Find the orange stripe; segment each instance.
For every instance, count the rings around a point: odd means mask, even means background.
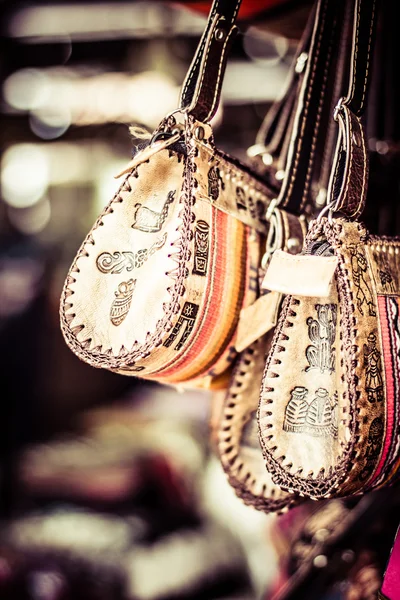
[[[240,265],[240,260],[230,264],[231,273],[227,274],[226,268],[228,257],[227,239],[239,241],[239,254],[233,257],[245,258],[245,246],[241,248],[245,240],[243,235],[244,227],[236,221],[233,231],[226,232],[228,224],[223,224],[221,229],[224,239],[222,245],[217,243],[215,249],[216,260],[210,289],[205,292],[206,301],[204,307],[203,318],[196,330],[190,346],[186,346],[185,352],[179,363],[175,362],[167,374],[167,382],[182,381],[203,375],[214,366],[219,357],[224,353],[236,330],[238,317],[243,301],[243,283],[240,288],[240,277],[232,277],[233,273],[243,273],[243,265]],[[221,220],[225,220],[227,216],[223,215]],[[239,261],[239,268],[235,265]],[[227,313],[231,318],[226,318]]]
[[[212,273],[204,293],[204,303],[192,335],[186,344],[182,355],[177,357],[166,367],[150,376],[157,375],[157,379],[166,382],[177,382],[201,376],[211,368],[225,351],[235,332],[240,311],[242,307],[245,285],[246,242],[248,230],[242,223],[220,211],[216,211],[216,217],[213,221],[213,245],[212,260],[209,267]]]

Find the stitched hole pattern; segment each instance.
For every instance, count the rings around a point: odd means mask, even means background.
[[[123,346],[115,357],[110,349],[106,350],[100,346],[88,352],[86,341],[81,342],[77,340],[76,335],[83,329],[70,328],[66,312],[72,308],[74,304],[66,303],[66,298],[73,295],[74,291],[69,289],[67,279],[63,288],[60,310],[60,317],[62,330],[68,344],[80,358],[94,366],[115,369],[127,367],[137,359],[149,356],[151,348],[162,343],[162,335],[172,327],[171,321],[180,310],[181,299],[186,290],[182,281],[188,277],[189,271],[186,266],[181,262],[176,270],[167,272],[169,276],[173,278],[173,284],[169,289],[171,296],[170,302],[163,304],[164,317],[158,321],[153,334],[147,334],[144,344],[139,344],[136,340],[128,352]],[[182,190],[183,208],[178,216],[183,220],[177,231],[179,238],[174,244],[183,255],[190,258],[190,254],[185,254],[190,240],[186,233],[189,229],[194,217],[191,208],[194,202],[185,174],[187,166],[183,174],[184,183]],[[86,237],[70,270],[77,272],[76,262],[78,258],[90,256],[86,249],[87,245],[96,246],[92,235],[92,231],[99,227],[104,225],[103,219],[114,212],[113,205],[124,201],[123,192],[132,192],[129,180],[130,174],[124,181],[112,200],[97,219],[91,231]],[[135,178],[139,177],[140,164],[132,173]],[[192,165],[193,161],[188,152],[187,165]],[[174,154],[171,160],[176,159]]]
[[[224,406],[218,433],[218,449],[222,465],[228,477],[229,482],[243,502],[265,512],[281,512],[288,506],[297,502],[298,498],[294,496],[289,498],[283,493],[266,482],[260,486],[260,477],[252,472],[251,464],[244,463],[240,453],[239,441],[244,424],[248,419],[248,415],[242,414],[241,392],[246,378],[252,377],[253,361],[256,354],[262,351],[261,341],[259,340],[243,352],[237,360],[232,376],[229,390],[225,399]]]
[[[285,458],[273,456],[277,450],[273,433],[266,436],[264,430],[273,429],[272,423],[264,422],[272,413],[262,408],[267,404],[273,404],[273,399],[267,397],[273,390],[266,385],[266,379],[280,376],[273,369],[275,356],[280,344],[288,339],[280,334],[280,330],[288,327],[289,317],[295,312],[291,307],[301,301],[289,296],[284,300],[280,318],[267,361],[262,384],[262,391],[258,415],[261,422],[261,443],[268,470],[273,474],[273,480],[283,489],[294,489],[298,492],[312,498],[328,497],[341,486],[343,490],[351,475],[356,463],[350,459],[354,448],[359,459],[365,440],[360,439],[360,425],[361,419],[357,418],[358,410],[357,403],[360,397],[360,392],[357,388],[359,380],[351,365],[359,364],[358,354],[360,349],[349,341],[356,339],[357,320],[355,316],[355,309],[352,299],[348,273],[343,255],[339,251],[339,271],[338,284],[339,304],[345,308],[341,312],[340,327],[343,333],[340,339],[340,354],[346,356],[348,389],[344,393],[344,399],[350,409],[348,413],[344,409],[341,423],[346,423],[351,437],[347,443],[341,442],[341,453],[337,457],[335,467],[323,468],[317,473],[311,472],[304,474],[301,468],[294,473],[292,463],[284,464]],[[335,222],[330,224],[326,218],[311,228],[308,239],[318,238],[325,232],[327,238],[333,247],[340,248],[342,229],[340,223]],[[349,418],[344,418],[347,413]]]

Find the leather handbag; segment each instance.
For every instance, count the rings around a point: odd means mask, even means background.
[[[328,2],[321,0],[316,3],[295,59],[288,88],[282,100],[274,105],[267,116],[258,136],[257,143],[250,151],[260,153],[271,167],[267,175],[273,185],[274,167],[277,171],[283,168],[290,176],[291,187],[284,181],[286,192],[282,199],[290,202],[291,212],[276,207],[270,214],[266,250],[262,262],[262,272],[276,249],[284,250],[294,255],[302,249],[307,227],[307,220],[304,215],[298,216],[292,212],[299,213],[313,205],[312,191],[317,197],[319,192],[314,189],[317,184],[323,189],[324,180],[319,163],[315,160],[318,155],[320,136],[315,133],[315,124],[321,116],[321,97],[325,106],[335,86],[328,90],[324,87],[330,79],[326,74],[342,78],[341,72],[337,72],[331,49],[333,43],[338,41],[343,17],[343,3],[328,6]],[[237,349],[242,351],[235,363],[228,391],[215,393],[213,416],[213,436],[221,463],[235,492],[245,503],[265,512],[282,511],[297,504],[302,500],[299,495],[283,491],[273,481],[264,461],[258,437],[256,416],[265,358],[270,349],[273,332],[279,314],[282,297],[278,292],[268,292],[264,290],[260,298],[242,311],[244,324],[251,323],[242,334],[241,320],[238,327]],[[307,189],[307,180],[311,172],[315,187],[308,185],[308,196],[298,195],[292,197],[292,190]],[[310,138],[304,139],[304,131],[309,132],[313,125],[317,151],[310,152]],[[299,81],[299,61],[307,61],[307,69]],[[307,168],[295,169],[294,160]],[[289,147],[297,150],[288,157]],[[334,144],[329,149],[333,157]]]
[[[369,64],[376,14],[374,0],[356,0],[353,5],[354,20],[349,91],[337,104],[335,119],[339,124],[339,136],[329,191],[328,218],[321,214],[310,226],[304,255],[295,257],[279,252],[274,254],[264,282],[268,288],[287,293],[265,368],[258,413],[260,438],[265,460],[274,480],[280,487],[315,499],[356,494],[396,482],[399,473],[400,417],[397,388],[399,377],[399,274],[400,239],[372,236],[358,220],[365,204],[368,175],[368,157],[361,117],[365,107]]]
[[[210,122],[217,109],[228,51],[237,28],[234,24],[241,1],[215,0],[202,38],[182,90],[180,109],[163,120],[146,146],[139,148],[125,171],[126,176],[118,192],[101,214],[81,246],[68,274],[61,298],[61,326],[66,342],[77,356],[93,366],[170,384],[209,381],[226,370],[236,355],[235,342],[240,310],[256,300],[262,240],[267,231],[266,213],[275,194],[262,178],[215,147]]]
[[[257,420],[257,409],[260,389],[266,354],[270,347],[273,330],[271,330],[240,353],[232,373],[228,392],[217,392],[224,395],[218,425],[217,450],[222,466],[237,496],[247,504],[268,513],[287,509],[299,501],[299,496],[282,490],[273,481],[264,461],[258,437]],[[276,313],[271,315],[271,321],[275,323],[280,304],[279,296],[269,299],[271,309]]]

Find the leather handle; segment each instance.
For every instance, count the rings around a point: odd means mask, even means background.
[[[270,163],[284,175],[282,183],[272,180],[272,185],[277,191],[277,197],[275,204],[294,214],[301,214],[307,205],[312,206],[321,189],[324,193],[327,189],[336,140],[336,129],[333,124],[329,126],[331,111],[342,93],[345,80],[344,70],[347,60],[346,48],[340,48],[339,54],[332,51],[338,45],[338,40],[347,36],[349,25],[348,12],[345,8],[345,0],[337,0],[336,4],[327,1],[316,0],[311,12],[290,71],[285,93],[281,99],[272,105],[259,131],[254,150],[270,156]],[[325,127],[330,130],[325,134]]]
[[[301,87],[289,146],[284,180],[278,197],[276,201],[276,205],[298,215],[302,212],[309,197],[312,173],[317,155],[317,144],[323,133],[321,115],[331,100],[328,93],[330,68],[333,59],[334,51],[345,25],[345,0],[317,0],[316,11],[309,57],[306,67],[306,72]]]
[[[281,149],[288,134],[290,126],[291,115],[295,112],[297,99],[299,95],[299,86],[304,76],[305,70],[306,62],[312,59],[310,55],[310,48],[315,12],[313,9],[307,21],[306,26],[296,51],[295,57],[289,70],[284,93],[280,99],[276,100],[268,111],[260,128],[257,134],[256,140],[256,144],[263,148],[263,152],[269,154],[275,159],[282,160]]]
[[[241,0],[214,0],[208,19],[206,27],[183,85],[180,100],[180,108],[192,114],[196,120],[206,123],[210,121],[218,108],[225,69],[230,48],[235,35],[238,30],[235,23],[241,2]]]
[[[357,117],[361,117],[364,112],[370,78],[370,72],[371,54],[376,24],[376,0],[355,0],[353,36],[350,69],[349,87],[347,95],[342,101],[342,105],[347,106]]]
[[[333,212],[341,212],[348,217],[357,218],[363,211],[366,199],[369,167],[368,154],[363,126],[361,120],[365,107],[370,77],[370,61],[376,26],[376,0],[354,0],[354,13],[352,43],[352,48],[350,56],[350,73],[348,91],[346,96],[341,98],[335,110],[334,117],[339,125],[339,134],[331,178],[328,191],[329,203]]]

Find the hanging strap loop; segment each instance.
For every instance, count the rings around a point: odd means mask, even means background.
[[[235,24],[241,0],[214,0],[208,19],[206,28],[201,39],[181,91],[180,104],[181,109],[192,114],[195,119],[204,123],[208,123],[214,115],[218,107],[220,98],[223,79],[230,47],[238,29]]]
[[[339,132],[332,173],[328,193],[333,212],[341,212],[349,218],[357,218],[363,211],[366,199],[369,168],[368,153],[365,135],[361,120],[365,107],[370,79],[370,62],[376,24],[376,0],[354,0],[354,12],[352,46],[350,57],[350,70],[349,85],[347,95],[339,99],[333,115],[339,126]]]

